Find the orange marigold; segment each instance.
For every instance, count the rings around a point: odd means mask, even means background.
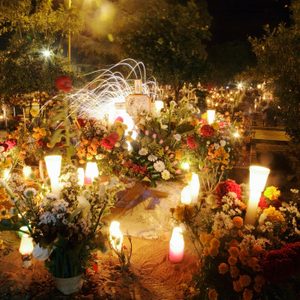
[[[232,266],[236,265],[237,261],[237,258],[232,256],[231,255],[228,259],[228,263],[231,267]]]
[[[218,249],[220,246],[220,241],[218,239],[214,238],[210,241],[210,246],[215,249]]]
[[[209,300],[217,300],[218,298],[218,294],[216,290],[215,289],[211,289],[211,287],[208,292],[208,296]]]
[[[249,289],[246,288],[243,293],[243,300],[252,300],[253,296],[253,291]]]
[[[237,228],[242,228],[243,226],[243,218],[239,216],[235,216],[232,220],[233,221],[233,225]]]
[[[231,266],[230,269],[230,274],[232,278],[236,278],[238,277],[240,272],[238,268],[235,266]]]
[[[220,263],[218,267],[219,273],[223,275],[224,274],[228,272],[229,268],[228,264],[224,263]]]
[[[236,281],[233,281],[233,287],[234,291],[238,292],[238,293],[242,291],[243,289],[243,288],[238,280],[234,280]]]
[[[248,287],[251,283],[251,277],[248,275],[240,275],[239,280],[240,283],[243,288],[246,287]]]
[[[239,255],[239,249],[236,247],[230,247],[228,251],[230,255],[234,257],[238,257]]]

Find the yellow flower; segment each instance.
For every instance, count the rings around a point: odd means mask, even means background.
[[[218,298],[218,294],[216,290],[215,289],[211,289],[210,287],[208,294],[208,296],[209,300],[217,300]]]
[[[228,272],[229,268],[228,264],[224,263],[220,263],[218,267],[219,272],[220,274],[224,274]]]
[[[265,209],[264,210],[259,219],[259,224],[264,223],[264,221],[277,222],[283,222],[285,221],[284,217],[280,211],[276,210],[276,208],[272,206],[269,207]]]
[[[269,199],[272,200],[277,200],[281,194],[280,190],[276,187],[274,186],[270,186],[266,188],[264,192],[264,196]]]

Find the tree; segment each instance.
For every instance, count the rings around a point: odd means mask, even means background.
[[[253,49],[258,61],[256,69],[257,74],[263,78],[268,83],[272,86],[280,108],[280,112],[284,122],[288,134],[292,137],[295,142],[300,143],[300,124],[299,120],[300,110],[300,26],[300,0],[294,0],[292,3],[292,24],[288,27],[283,24],[272,30],[267,26],[265,35],[261,39],[255,38],[250,39]]]
[[[142,61],[146,66],[147,70],[158,79],[160,83],[167,84],[171,84],[175,90],[177,97],[181,87],[185,81],[192,82],[197,82],[203,74],[205,70],[205,62],[207,55],[204,43],[210,38],[209,28],[210,22],[210,17],[206,8],[205,2],[199,0],[197,5],[194,1],[187,1],[186,5],[167,1],[160,1],[152,0],[147,2],[147,7],[144,7],[143,11],[139,11],[131,17],[129,24],[124,31],[119,33],[119,39],[125,56],[133,58]]]
[[[15,94],[24,94],[36,91],[52,91],[54,86],[54,79],[61,74],[69,71],[67,62],[62,55],[63,51],[63,41],[69,32],[76,33],[79,31],[81,23],[78,11],[70,10],[61,5],[55,4],[50,0],[39,0],[33,1],[29,0],[19,1],[21,0],[6,1],[2,0],[0,3],[0,35],[8,35],[8,48],[0,52],[0,94],[5,97],[9,97]],[[49,51],[45,55],[45,50]]]

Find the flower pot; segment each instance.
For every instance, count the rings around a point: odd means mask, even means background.
[[[82,274],[79,275],[75,277],[65,278],[63,278],[53,277],[56,288],[65,295],[69,295],[77,292],[81,290],[83,283],[83,281]]]

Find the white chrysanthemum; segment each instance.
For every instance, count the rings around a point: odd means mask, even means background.
[[[148,160],[152,162],[156,161],[158,159],[157,156],[156,156],[152,154],[151,153],[148,157]]]
[[[148,149],[144,148],[141,148],[138,153],[140,154],[138,155],[144,156],[148,154]]]
[[[180,141],[181,139],[181,135],[180,134],[176,134],[175,133],[174,138],[176,141]]]
[[[154,168],[157,172],[161,172],[165,170],[165,165],[163,161],[158,161],[154,163]]]
[[[170,172],[168,170],[164,170],[161,174],[162,178],[165,180],[169,180],[170,178]]]
[[[30,188],[26,188],[23,193],[25,194],[23,195],[27,198],[30,198],[35,196],[37,194],[37,190],[35,188],[29,187]]]
[[[223,148],[226,144],[226,141],[225,140],[221,140],[220,143],[220,144]]]
[[[52,212],[47,211],[45,212],[41,215],[39,219],[40,219],[39,225],[44,224],[48,224],[52,223],[54,224],[56,223],[56,219],[54,215],[54,214],[50,213]]]

